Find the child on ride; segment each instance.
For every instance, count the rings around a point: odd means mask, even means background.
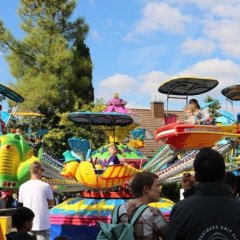
[[[113,144],[111,144],[108,149],[108,150],[110,154],[110,159],[109,157],[108,161],[104,162],[103,161],[99,161],[101,165],[102,163],[103,167],[106,167],[112,165],[120,164],[119,158],[117,157],[118,151],[117,145]]]
[[[184,108],[185,116],[186,118],[184,122],[190,124],[197,124],[197,119],[195,115],[194,114],[194,108],[192,106],[188,106]]]

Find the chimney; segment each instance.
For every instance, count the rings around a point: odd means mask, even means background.
[[[151,113],[153,117],[158,118],[164,118],[164,103],[160,101],[153,101],[155,102],[151,102]]]

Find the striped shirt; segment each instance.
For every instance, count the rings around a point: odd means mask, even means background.
[[[137,240],[151,240],[164,239],[166,235],[168,224],[165,218],[158,208],[150,207],[148,207],[142,214],[137,221],[134,226],[134,230],[135,236]],[[138,203],[138,204],[133,201],[131,201],[124,204],[122,204],[119,210],[119,222],[123,222],[127,223],[129,221],[129,217],[131,218],[134,214],[137,209],[141,204]]]

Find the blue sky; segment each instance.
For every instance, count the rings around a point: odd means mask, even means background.
[[[225,87],[240,83],[240,0],[234,0],[131,0],[78,0],[77,6],[72,17],[74,19],[79,16],[84,17],[90,29],[86,42],[89,47],[94,67],[93,76],[93,82],[95,90],[95,98],[103,98],[107,101],[112,97],[114,92],[118,92],[122,98],[128,102],[127,107],[141,107],[148,108],[151,101],[156,100],[166,101],[166,96],[161,94],[157,90],[161,83],[173,77],[180,76],[188,76],[209,77],[217,79],[219,83],[218,87],[207,94],[220,100],[225,108],[225,101],[220,91]],[[11,30],[16,38],[21,38],[25,35],[20,28],[20,22],[17,13],[18,0],[2,1],[0,3],[0,17],[4,22],[6,27]],[[0,52],[0,80],[5,84],[14,80],[9,71],[7,64],[4,59],[4,55]],[[184,102],[178,103],[170,101],[170,109],[182,109]],[[195,96],[201,103],[205,95]],[[235,103],[236,108],[240,111],[239,104]]]

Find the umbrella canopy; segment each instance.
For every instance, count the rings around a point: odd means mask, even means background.
[[[234,85],[223,89],[221,92],[225,97],[232,101],[240,101],[240,85]]]
[[[202,78],[190,77],[181,77],[173,79],[172,79],[161,84],[158,90],[160,93],[167,94],[184,96],[197,95],[210,91],[218,85],[218,81],[213,79]]]
[[[20,95],[11,89],[1,84],[0,85],[0,94],[1,94],[6,97],[18,103],[20,103],[24,101],[24,98]]]
[[[107,113],[102,112],[98,113],[88,112],[73,112],[68,114],[68,119],[76,123],[84,125],[96,125],[115,126],[126,126],[132,123],[133,123],[133,119],[130,115],[112,112],[113,113],[105,112]]]

